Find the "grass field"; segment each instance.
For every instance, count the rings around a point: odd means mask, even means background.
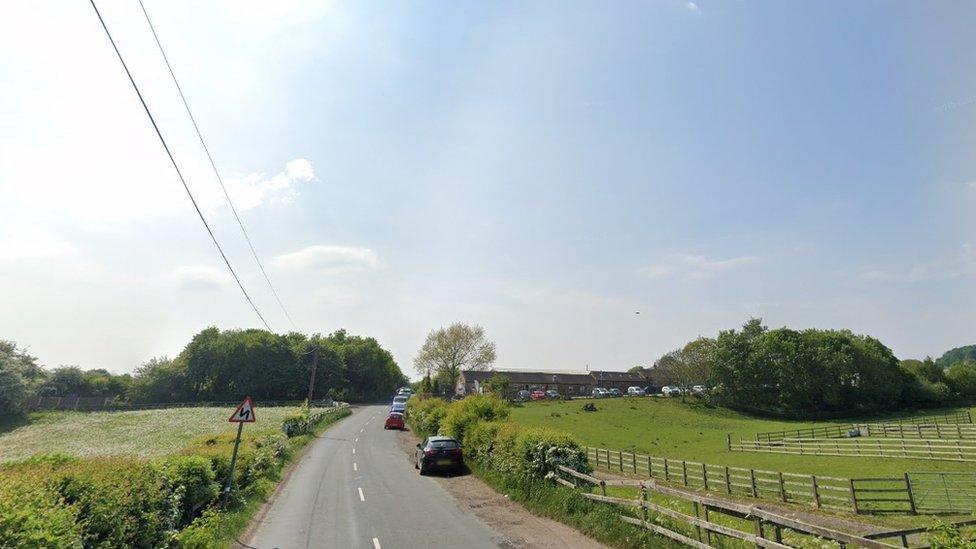
[[[0,430],[0,463],[22,459],[41,453],[63,453],[81,457],[125,455],[147,457],[167,455],[180,451],[194,438],[203,435],[236,431],[236,424],[227,423],[227,419],[233,410],[228,408],[175,408],[173,409],[106,412],[42,412],[30,414],[26,423]],[[256,412],[257,423],[244,426],[245,432],[280,431],[282,419],[297,408],[259,408]]]
[[[684,403],[677,399],[646,397],[576,401],[531,402],[512,408],[512,419],[520,424],[552,427],[573,433],[588,445],[712,464],[843,477],[859,477],[896,476],[908,471],[972,471],[974,464],[893,458],[882,459],[849,457],[805,456],[740,452],[728,452],[726,445],[726,435],[731,433],[734,438],[752,438],[755,432],[793,429],[834,424],[850,424],[853,419],[814,422],[780,421],[754,417],[721,408],[707,407],[700,403]],[[594,412],[581,411],[584,402],[594,402],[598,410]],[[886,418],[891,419],[910,417],[903,415]]]

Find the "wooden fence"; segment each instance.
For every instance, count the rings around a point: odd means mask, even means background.
[[[830,540],[843,546],[850,545],[875,549],[893,548],[898,546],[833,529],[807,523],[760,508],[662,485],[654,480],[602,480],[559,465],[559,476],[554,480],[563,485],[581,491],[582,496],[591,500],[619,506],[622,521],[651,531],[697,549],[728,546],[727,540],[735,540],[759,547],[778,549],[809,546],[811,542]],[[607,486],[638,488],[638,497],[632,499],[607,495]],[[593,487],[599,487],[601,493],[592,493]],[[660,504],[654,500],[666,500]]]
[[[637,475],[731,496],[742,496],[865,514],[927,514],[976,512],[976,473],[935,472],[909,473],[895,477],[863,478],[850,479],[826,476],[773,471],[708,464],[692,461],[672,459],[587,446],[587,456],[591,466],[613,472]]]
[[[862,437],[821,439],[811,438],[785,438],[781,440],[765,441],[741,440],[733,442],[730,435],[727,448],[732,451],[763,452],[772,453],[823,456],[845,456],[887,458],[907,458],[944,461],[969,462],[976,462],[976,440],[937,439],[867,438]]]
[[[842,424],[792,430],[761,432],[755,434],[755,441],[775,441],[790,438],[840,438],[847,437],[850,431],[863,427],[872,428],[876,434],[884,431],[910,433],[923,432],[927,433],[954,432],[946,426],[966,426],[959,431],[974,431],[974,437],[957,436],[956,438],[976,438],[976,427],[973,423],[970,410],[908,419],[898,421]],[[948,438],[940,436],[918,436],[914,438]],[[861,436],[884,436],[882,435],[867,435],[862,432]],[[912,426],[921,426],[925,429],[916,429]],[[941,430],[937,426],[944,426]]]
[[[703,489],[735,496],[744,496],[792,503],[807,504],[820,508],[856,511],[856,504],[849,479],[825,476],[772,471],[706,464],[698,462],[672,459],[592,447],[587,447],[588,460],[596,467],[618,472],[629,473],[680,484],[687,487]]]
[[[968,440],[976,439],[976,425],[959,423],[951,424],[930,424],[926,425],[920,424],[869,424],[855,425],[861,437],[892,438],[930,439],[945,439]]]

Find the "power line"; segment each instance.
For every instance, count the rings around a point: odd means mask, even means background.
[[[298,329],[279,296],[257,253],[241,219],[239,213],[230,196],[213,158],[207,146],[186,98],[165,52],[154,26],[142,0],[138,0],[140,6],[164,61],[203,149],[208,158],[214,174],[218,181],[225,197],[247,243],[253,257],[266,281],[280,308],[294,329]]]
[[[96,5],[94,0],[89,0],[92,6],[135,92],[179,178],[195,210],[226,265],[244,296],[267,329],[272,332],[270,327],[257,307],[245,289],[201,211],[187,183],[146,102],[109,30]]]

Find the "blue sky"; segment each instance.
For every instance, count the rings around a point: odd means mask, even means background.
[[[427,331],[457,320],[482,324],[499,347],[498,367],[622,369],[648,362],[689,340],[762,316],[769,326],[844,328],[877,336],[902,357],[920,357],[973,341],[976,316],[976,69],[972,3],[634,2],[425,2],[146,2],[177,74],[277,288],[301,330],[327,332],[342,327],[379,338],[406,372]],[[205,326],[252,327],[258,322],[229,280],[165,158],[89,7],[82,2],[19,3],[0,28],[0,304],[0,337],[14,339],[52,366],[65,362],[126,372],[154,354],[176,354],[192,334]],[[135,1],[102,0],[99,4],[223,244],[274,329],[290,329],[249,256],[198,145]]]

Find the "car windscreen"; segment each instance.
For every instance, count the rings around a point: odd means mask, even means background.
[[[434,441],[430,441],[429,446],[432,448],[440,450],[449,449],[456,449],[459,447],[456,441],[452,440],[438,440]]]

